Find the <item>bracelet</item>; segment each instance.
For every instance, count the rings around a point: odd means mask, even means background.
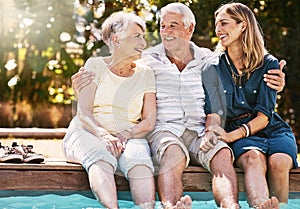
[[[249,134],[250,136],[252,132],[251,127],[249,123],[246,124],[249,129]]]
[[[240,126],[244,128],[246,132],[246,136],[244,137],[248,137],[250,134],[250,130],[247,124],[243,124]]]
[[[130,134],[130,138],[133,138],[133,133],[132,129],[129,128],[124,131],[126,131]]]
[[[243,132],[243,137],[242,135],[243,138],[246,137],[246,131],[245,127],[241,125],[240,128],[241,128]]]

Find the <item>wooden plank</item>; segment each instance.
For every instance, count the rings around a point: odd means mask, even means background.
[[[203,172],[195,173],[197,172],[187,173],[185,172],[182,177],[183,185],[183,190],[187,192],[196,192],[194,191],[200,192],[204,192],[211,191],[211,183],[212,179],[210,174],[207,172]]]
[[[79,164],[65,162],[67,161],[63,159],[58,159],[46,158],[44,162],[40,164],[36,164],[10,163],[0,163],[0,170],[58,170],[77,171],[84,171],[83,167]]]
[[[0,128],[0,138],[26,138],[45,139],[52,139],[56,138],[57,139],[61,139],[63,138],[65,134],[67,129],[65,128]]]
[[[83,191],[90,190],[88,181],[86,173],[81,171],[70,171],[50,170],[52,171],[46,170],[7,170],[3,171],[1,170],[0,174],[1,190],[56,190],[54,191],[63,190],[70,190]]]
[[[289,179],[289,188],[290,192],[300,192],[300,168],[296,169],[294,169],[290,172]]]
[[[46,159],[44,164],[8,164],[0,163],[0,180],[1,190],[37,190],[60,191],[90,191],[90,189],[87,174],[81,165],[68,163],[63,160],[51,159]],[[201,167],[190,166],[185,170],[182,178],[184,191],[189,192],[206,192],[211,191],[211,174],[206,170]],[[290,173],[290,192],[300,192],[300,168],[296,169],[292,169]],[[127,180],[119,172],[115,176],[118,191],[129,191],[129,185]],[[239,180],[239,191],[244,191],[244,186],[243,173],[240,169],[236,169]]]

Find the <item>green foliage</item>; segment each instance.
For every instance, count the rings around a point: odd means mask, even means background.
[[[193,41],[199,45],[213,49],[216,39],[214,29],[214,12],[221,4],[230,1],[220,0],[182,0],[178,1],[164,0],[101,0],[88,0],[94,4],[89,4],[84,0],[80,0],[81,4],[78,8],[74,8],[74,1],[58,1],[16,0],[12,1],[6,1],[17,8],[8,13],[7,7],[0,11],[0,18],[12,14],[9,19],[11,23],[8,28],[0,29],[0,102],[13,102],[12,104],[25,101],[34,106],[39,103],[52,104],[70,105],[75,98],[71,88],[70,78],[89,57],[96,54],[103,55],[109,52],[99,37],[100,26],[111,13],[121,10],[133,11],[145,18],[148,32],[146,38],[149,46],[157,44],[159,40],[159,9],[169,3],[174,2],[182,2],[189,6],[194,13],[197,21]],[[278,112],[292,125],[295,130],[299,130],[299,119],[295,116],[300,110],[300,92],[295,90],[299,88],[300,71],[298,70],[300,45],[300,6],[297,0],[278,1],[274,0],[239,0],[247,5],[254,11],[259,22],[263,29],[267,47],[270,52],[280,59],[286,59],[288,64],[285,70],[287,83],[284,92],[279,95],[278,104]],[[10,59],[15,59],[18,66],[10,71],[4,67]],[[70,34],[71,40],[63,41],[59,38],[63,32]],[[17,79],[16,85],[9,87],[8,83],[15,75]],[[78,37],[84,38],[79,41]],[[68,44],[72,43],[71,48]]]

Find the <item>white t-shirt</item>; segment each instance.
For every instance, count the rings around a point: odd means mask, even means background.
[[[84,67],[86,70],[95,72],[96,75],[93,81],[97,86],[95,98],[93,106],[93,114],[96,120],[107,130],[112,134],[115,134],[132,126],[140,121],[143,105],[144,93],[156,93],[154,73],[151,68],[145,65],[138,63],[135,69],[135,73],[130,77],[122,77],[115,74],[109,70],[102,57],[93,57],[88,59]]]
[[[143,52],[143,58],[140,60],[154,71],[157,91],[156,95],[157,107],[157,118],[154,133],[161,130],[167,130],[180,137],[187,128],[191,130],[197,131],[199,136],[204,134],[206,118],[205,109],[205,92],[202,83],[202,74],[205,64],[207,64],[208,60],[215,56],[209,49],[199,47],[191,42],[191,48],[194,54],[194,59],[190,61],[182,72],[180,72],[175,64],[171,63],[167,56],[163,45],[159,44],[154,47],[150,48]]]

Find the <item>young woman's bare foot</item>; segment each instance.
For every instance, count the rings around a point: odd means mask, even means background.
[[[279,202],[277,198],[275,197],[271,197],[270,199],[264,202],[264,203],[257,207],[259,209],[279,209]]]
[[[192,207],[192,200],[190,196],[188,195],[183,196],[185,197],[181,197],[180,202],[179,200],[173,208],[174,209],[191,209]]]

